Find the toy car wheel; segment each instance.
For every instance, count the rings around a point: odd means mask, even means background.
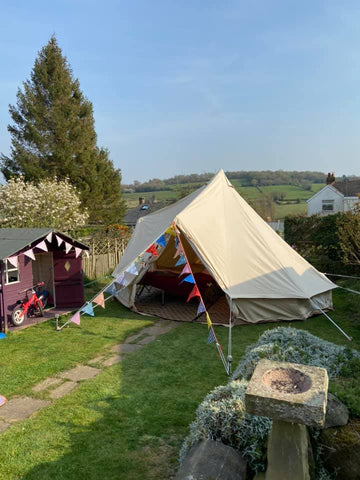
[[[25,314],[21,314],[23,313],[23,309],[21,306],[17,306],[13,311],[11,317],[11,323],[15,326],[20,326],[23,322],[25,318]]]

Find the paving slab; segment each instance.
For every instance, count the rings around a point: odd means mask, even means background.
[[[141,340],[138,342],[138,344],[145,345],[150,343],[154,341],[157,337],[155,336],[147,336],[145,337]]]
[[[49,377],[32,388],[33,391],[35,392],[39,392],[49,388],[62,382],[62,379]]]
[[[111,350],[114,352],[119,353],[125,353],[123,354],[131,353],[137,351],[142,348],[142,345],[134,344],[120,344],[113,346]]]
[[[102,362],[104,358],[104,355],[100,355],[88,361],[89,364],[93,364]]]
[[[108,367],[106,366],[111,366],[118,363],[122,360],[122,357],[119,355],[114,355],[103,362],[103,366]]]
[[[101,372],[101,370],[97,368],[87,366],[79,365],[68,371],[62,372],[60,375],[60,377],[68,379],[74,381],[74,382],[93,378],[94,377]]]
[[[160,335],[165,334],[169,332],[174,328],[176,328],[179,324],[179,322],[169,322],[171,323],[163,324],[157,324],[153,326],[145,328],[142,332],[143,334],[154,335]]]
[[[10,424],[3,421],[0,421],[0,433],[1,433],[6,430],[6,429],[10,427]]]
[[[135,335],[133,335],[129,337],[125,340],[125,343],[134,343],[140,338],[144,336],[144,334],[142,330],[141,332]]]
[[[34,413],[50,404],[50,401],[36,399],[29,397],[20,397],[9,400],[0,410],[0,418],[8,422],[15,422],[23,420],[29,417]]]
[[[79,383],[71,381],[67,381],[55,389],[51,391],[50,395],[49,395],[51,399],[58,399],[71,392],[78,384]]]

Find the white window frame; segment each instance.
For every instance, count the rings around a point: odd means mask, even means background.
[[[20,278],[19,265],[18,267],[14,267],[7,259],[5,262],[5,267],[4,271],[5,275],[5,285],[10,285],[18,283],[20,283]],[[14,272],[16,271],[17,273],[18,280],[16,281],[9,281],[9,273]]]

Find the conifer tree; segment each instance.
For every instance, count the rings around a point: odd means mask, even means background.
[[[83,206],[88,209],[91,221],[110,223],[121,221],[125,209],[121,194],[121,173],[119,169],[115,169],[110,159],[108,150],[97,147],[97,139],[95,130],[92,104],[82,93],[78,79],[74,79],[70,65],[64,57],[55,37],[52,35],[47,45],[38,53],[30,78],[23,83],[23,89],[18,88],[16,105],[9,105],[9,111],[13,123],[8,126],[12,143],[10,156],[1,155],[1,171],[7,180],[14,176],[21,174],[26,180],[37,183],[44,178],[69,179],[79,192]]]

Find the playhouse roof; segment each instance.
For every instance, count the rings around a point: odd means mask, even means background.
[[[0,228],[0,261],[12,255],[16,254],[18,251],[28,247],[30,248],[33,243],[47,236],[51,232],[55,233],[65,239],[72,242],[76,246],[88,250],[88,247],[80,242],[73,239],[64,233],[56,231],[50,228]]]

